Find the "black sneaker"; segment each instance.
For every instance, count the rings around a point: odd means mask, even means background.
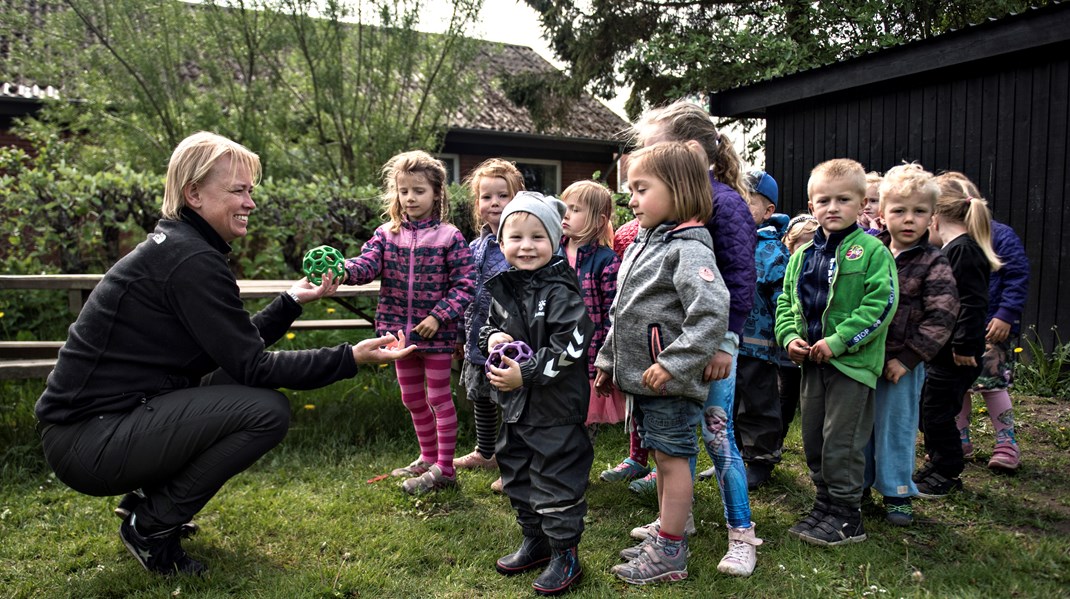
[[[830,510],[820,522],[808,530],[799,535],[800,539],[811,544],[823,546],[833,546],[864,541],[866,537],[862,521],[860,509],[833,504]]]
[[[930,470],[921,480],[916,481],[918,492],[917,496],[921,498],[932,499],[939,499],[945,497],[954,491],[962,489],[962,481],[957,477],[950,478],[945,476],[934,470]]]
[[[898,526],[908,526],[912,524],[913,520],[912,501],[910,497],[904,497],[900,498],[894,497],[886,497],[882,500],[886,511],[885,518],[889,523]]]
[[[912,476],[912,482],[918,483],[925,479],[930,474],[936,471],[936,465],[926,460],[921,468],[914,472]]]
[[[763,462],[754,461],[746,464],[747,487],[749,491],[756,490],[766,483],[770,478],[774,465]]]
[[[203,564],[189,557],[180,545],[180,527],[177,526],[167,530],[143,536],[135,527],[136,515],[132,515],[120,525],[119,533],[124,545],[147,571],[167,576],[175,574],[183,574],[202,575],[207,569]]]
[[[827,500],[821,498],[817,498],[809,514],[797,523],[788,529],[788,533],[796,537],[801,537],[802,534],[815,526],[823,519],[830,509],[830,505]]]
[[[117,506],[113,511],[121,520],[125,520],[130,517],[137,505],[145,499],[145,495],[141,489],[137,489],[124,495]],[[190,521],[179,526],[179,533],[182,538],[190,538],[199,532],[199,527],[194,521]]]

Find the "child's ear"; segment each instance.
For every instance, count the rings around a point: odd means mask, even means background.
[[[763,220],[768,220],[775,212],[775,207],[772,203],[768,203],[767,202]]]

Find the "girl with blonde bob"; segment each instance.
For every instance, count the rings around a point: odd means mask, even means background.
[[[710,384],[704,373],[713,350],[707,340],[725,337],[729,296],[717,266],[710,234],[704,225],[711,212],[706,158],[698,143],[662,142],[635,152],[629,164],[628,179],[632,195],[630,203],[641,228],[639,235],[626,251],[618,277],[618,294],[611,313],[613,325],[596,359],[596,389],[605,395],[613,383],[630,397],[631,411],[642,445],[653,452],[660,472],[657,481],[659,515],[640,544],[620,552],[626,562],[611,569],[616,576],[631,584],[681,580],[687,576],[687,540],[692,498],[692,476],[690,463],[698,451],[694,439],[695,427],[701,422]],[[748,576],[754,568],[756,539],[746,496],[746,480],[737,451],[738,468],[729,468],[726,460],[716,462],[729,524],[729,550],[717,569],[733,575]],[[716,440],[704,432],[704,440],[716,445]],[[732,439],[730,420],[727,436]]]

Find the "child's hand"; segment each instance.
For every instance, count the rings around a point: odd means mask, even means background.
[[[596,369],[596,373],[594,381],[594,386],[597,394],[604,397],[612,394],[612,384],[611,377],[604,371],[600,369]]]
[[[786,349],[790,360],[794,363],[801,365],[809,355],[810,351],[809,345],[802,338],[797,338],[790,342]]]
[[[508,392],[518,388],[523,385],[522,377],[519,363],[512,359],[506,356],[502,356],[502,361],[503,367],[499,368],[489,364],[489,371],[487,375],[488,380],[492,386],[503,392]]]
[[[816,363],[827,363],[834,355],[823,338],[810,348],[809,358]]]
[[[957,366],[977,366],[976,359],[972,356],[962,356],[958,354],[953,352],[953,356],[954,362]]]
[[[659,364],[656,363],[651,366],[643,373],[641,381],[643,385],[649,388],[657,394],[664,395],[666,392],[665,385],[673,379],[672,375]]]
[[[714,380],[721,380],[726,378],[731,374],[732,360],[732,355],[718,349],[704,370],[703,381],[708,382]]]
[[[897,384],[902,376],[906,375],[908,373],[908,369],[897,359],[893,358],[886,363],[884,371],[884,377],[893,384]]]
[[[437,332],[439,328],[438,320],[433,316],[429,315],[413,328],[413,331],[419,335],[424,339],[431,339]]]
[[[491,335],[488,339],[488,350],[492,350],[499,345],[503,343],[508,343],[514,340],[509,334],[503,332],[499,332]]]
[[[1011,324],[1002,320],[994,317],[988,324],[986,328],[986,340],[990,343],[999,343],[1007,339],[1011,330]]]

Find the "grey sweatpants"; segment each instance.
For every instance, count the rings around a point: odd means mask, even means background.
[[[802,366],[801,403],[801,428],[805,457],[819,496],[825,491],[833,503],[852,508],[860,508],[865,469],[864,450],[873,431],[875,390],[839,372],[833,365],[807,362]]]

